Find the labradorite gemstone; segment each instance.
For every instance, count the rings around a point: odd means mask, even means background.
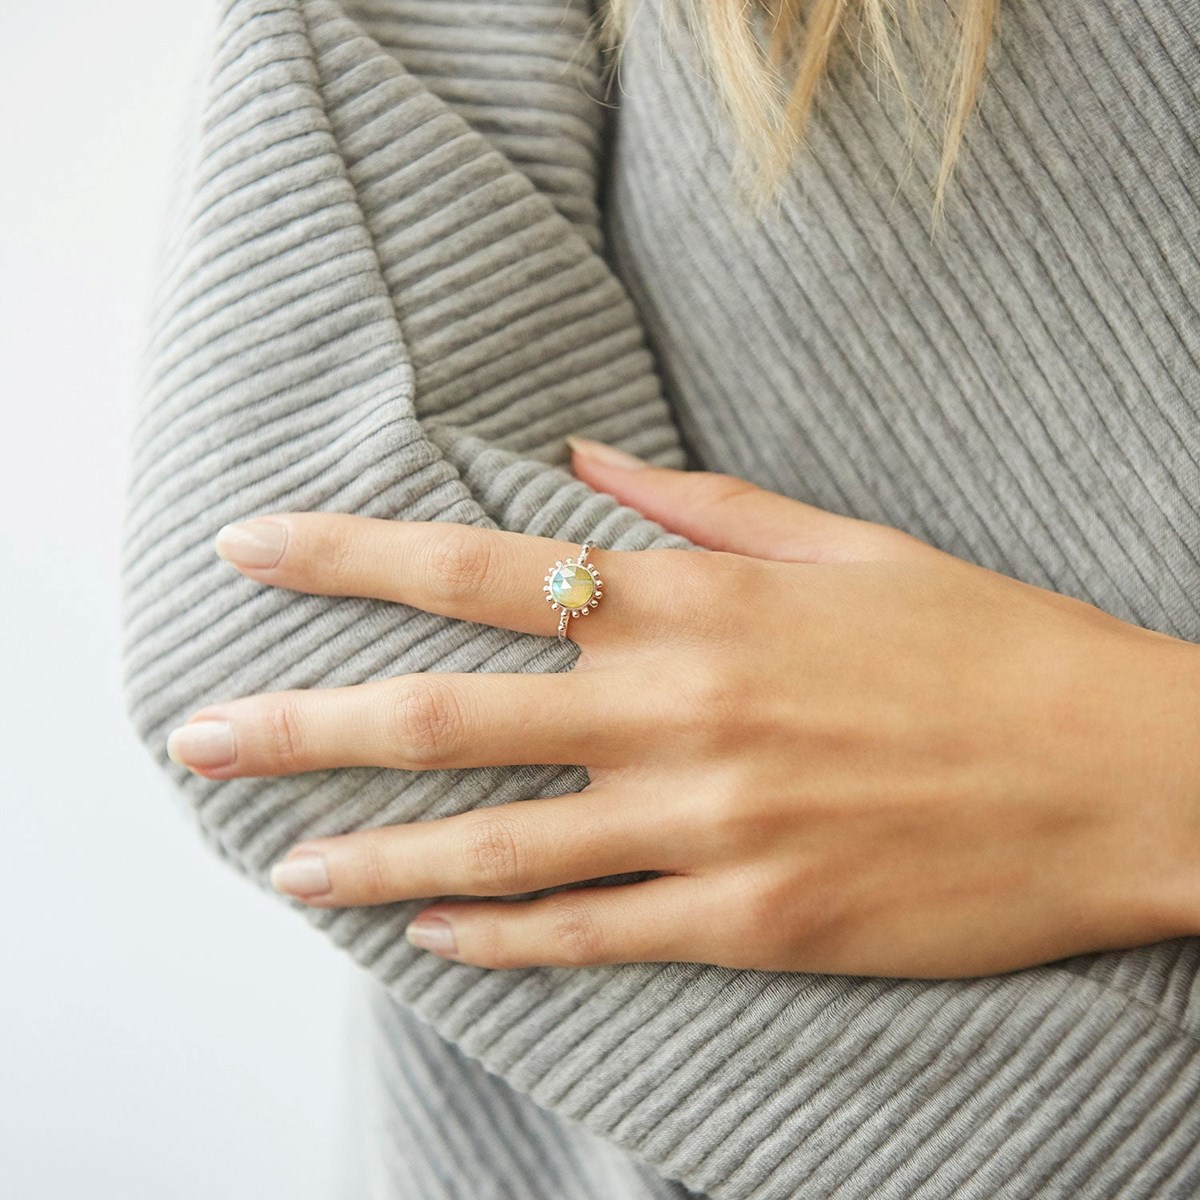
[[[579,609],[585,606],[592,598],[595,588],[594,578],[584,567],[575,565],[565,565],[555,570],[550,580],[551,594],[559,604],[568,609]]]

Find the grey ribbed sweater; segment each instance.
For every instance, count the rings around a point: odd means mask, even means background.
[[[579,431],[668,465],[723,469],[826,508],[896,525],[957,554],[1173,635],[1200,641],[1200,261],[1200,4],[1192,0],[1007,0],[941,238],[927,234],[933,149],[921,147],[906,174],[903,111],[851,58],[842,58],[778,219],[741,219],[730,197],[731,140],[687,37],[666,35],[657,0],[641,6],[612,108],[603,106],[587,6],[577,0],[236,0],[222,4],[165,241],[134,441],[125,537],[126,696],[133,724],[215,852],[267,890],[267,867],[299,838],[581,788],[584,768],[530,767],[412,772],[362,768],[216,783],[188,774],[165,757],[166,731],[206,702],[277,688],[342,685],[413,670],[552,671],[570,667],[574,645],[445,619],[382,602],[307,596],[253,584],[213,555],[219,525],[263,511],[319,509],[496,526],[623,549],[690,544],[571,477],[563,436]],[[1200,1188],[1200,945],[1190,938],[977,980],[940,982],[759,973],[682,964],[492,971],[442,961],[407,944],[401,930],[420,905],[317,911],[283,899],[364,968],[350,1197],[679,1198],[688,1188],[720,1198],[1193,1197]]]

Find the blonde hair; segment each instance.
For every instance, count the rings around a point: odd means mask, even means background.
[[[853,43],[861,56],[872,55],[875,70],[894,80],[907,117],[909,148],[922,128],[940,143],[940,160],[931,198],[935,226],[940,220],[947,188],[983,81],[986,56],[999,16],[999,0],[684,0],[692,29],[700,32],[700,46],[738,138],[738,174],[748,182],[751,198],[759,210],[777,194],[798,149],[804,145],[806,128],[839,41]],[[598,22],[601,44],[611,53],[610,66],[618,66],[619,53],[631,23],[634,0],[608,0]],[[900,31],[908,35],[920,76],[920,105],[897,60],[895,37]],[[766,44],[754,28],[757,19],[766,22]],[[941,11],[931,22],[931,8]]]

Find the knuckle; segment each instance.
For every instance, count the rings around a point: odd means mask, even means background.
[[[719,552],[702,549],[693,550],[673,547],[665,548],[660,547],[637,552],[640,558],[648,567],[655,578],[670,582],[672,589],[679,587],[690,593],[703,591],[710,582],[709,560],[721,557]]]
[[[406,678],[396,689],[390,711],[389,735],[399,747],[400,756],[405,764],[414,767],[432,767],[447,761],[452,757],[456,739],[462,726],[461,701],[451,686],[428,677],[420,675]]]
[[[726,864],[743,860],[755,861],[790,836],[786,800],[781,810],[779,789],[764,780],[760,781],[747,777],[744,770],[736,768],[715,769],[711,781],[694,803],[693,824],[696,849],[711,863]]]
[[[474,527],[446,524],[445,529],[432,534],[425,555],[425,575],[430,589],[439,600],[453,602],[478,593],[486,584],[494,566],[492,541]]]
[[[696,717],[709,723],[722,721],[724,707],[734,693],[740,691],[738,671],[725,661],[707,657],[694,662],[689,673],[687,689]]]
[[[751,481],[729,474],[718,472],[700,472],[695,475],[696,490],[697,494],[695,498],[696,506],[700,511],[709,511],[722,508],[760,491],[759,487]]]
[[[748,875],[742,882],[739,906],[741,923],[747,931],[758,931],[760,937],[764,932],[779,931],[786,925],[791,928],[790,923],[785,921],[785,915],[781,905],[783,898],[778,889],[771,886],[770,881],[759,874]]]
[[[837,920],[837,893],[816,869],[791,870],[786,877],[761,868],[747,868],[733,878],[733,891],[728,895],[729,911],[735,914],[734,934],[745,943],[757,945],[770,956],[779,956],[796,961],[818,950],[823,939],[827,939]]]
[[[759,946],[775,949],[778,943],[800,938],[804,931],[798,928],[795,921],[796,914],[780,888],[774,886],[764,872],[747,867],[732,878],[728,910],[732,917],[735,937]]]
[[[463,840],[463,871],[470,894],[495,895],[509,895],[520,891],[524,870],[521,840],[515,821],[510,817],[484,810],[476,813],[468,823]]]
[[[691,736],[699,742],[701,748],[717,753],[743,742],[757,706],[762,702],[761,689],[756,686],[748,686],[745,674],[734,665],[723,660],[697,656],[681,682],[681,691],[686,703],[677,706],[679,716],[686,724]]]
[[[550,931],[552,948],[557,961],[569,966],[584,966],[605,961],[605,948],[604,939],[591,906],[578,897],[568,893],[560,893],[550,901]]]
[[[753,580],[749,576],[749,561],[741,556],[713,550],[690,550],[674,548],[644,550],[650,577],[655,579],[664,594],[669,594],[672,617],[671,628],[676,636],[700,646],[732,643],[744,630],[745,613],[754,602]]]
[[[304,523],[303,549],[300,555],[310,574],[319,575],[323,586],[333,592],[352,585],[354,577],[354,543],[348,523],[323,513]]]
[[[384,846],[378,838],[369,834],[360,839],[353,865],[353,890],[360,903],[372,904],[384,902],[391,899],[389,866]]]
[[[721,854],[727,856],[755,848],[769,831],[760,805],[744,791],[728,787],[716,790],[705,798],[703,813],[703,832],[699,837],[708,845],[709,851],[719,862]]]
[[[296,770],[303,766],[304,740],[302,733],[302,724],[297,706],[292,701],[282,701],[270,707],[265,714],[265,729],[269,754],[273,763],[286,770]]]
[[[527,960],[518,954],[508,938],[504,936],[504,925],[501,920],[494,918],[481,918],[477,923],[472,934],[469,961],[474,965],[491,969],[508,969],[527,965]]]
[[[711,790],[704,798],[702,810],[703,826],[712,831],[732,845],[734,841],[733,835],[739,833],[747,818],[747,807],[743,802],[743,796],[736,790],[729,787],[719,787]]]

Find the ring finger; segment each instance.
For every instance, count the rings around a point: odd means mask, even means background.
[[[508,896],[630,872],[674,869],[681,839],[664,835],[668,817],[645,803],[635,803],[603,785],[592,784],[583,792],[523,801],[476,810],[440,819],[363,830],[299,843],[271,870],[274,887],[318,907],[367,905],[444,896]]]

